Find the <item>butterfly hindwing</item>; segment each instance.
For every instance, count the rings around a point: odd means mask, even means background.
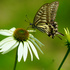
[[[56,1],[52,3],[51,3],[49,7],[50,10],[49,13],[50,18],[49,16],[50,20],[49,18],[50,22],[51,22],[55,20],[56,15],[59,4],[59,3],[60,2]]]

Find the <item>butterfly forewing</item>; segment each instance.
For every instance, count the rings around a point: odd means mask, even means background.
[[[39,9],[34,18],[33,24],[35,24],[35,26],[40,23],[44,23],[49,24],[50,22],[55,20],[56,14],[58,7],[59,4],[58,1],[56,1],[52,3],[47,3],[45,4]]]
[[[39,23],[46,23],[47,22],[46,17],[46,13],[47,15],[46,11],[47,7],[46,5],[43,5],[38,11],[35,16],[34,19],[33,24],[37,25]]]

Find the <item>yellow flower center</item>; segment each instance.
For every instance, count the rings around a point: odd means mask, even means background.
[[[13,37],[14,35],[14,38],[18,41],[26,41],[27,40],[29,36],[29,32],[26,30],[21,28],[17,28],[14,32]]]

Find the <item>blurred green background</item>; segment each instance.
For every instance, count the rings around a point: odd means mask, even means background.
[[[35,37],[41,41],[45,46],[41,48],[44,53],[45,54],[41,54],[39,50],[38,52],[40,59],[41,60],[37,60],[35,56],[34,57],[34,61],[31,61],[30,58],[30,54],[28,54],[27,60],[25,63],[22,58],[21,62],[17,63],[17,65],[16,70],[57,70],[67,50],[67,47],[65,45],[65,38],[67,37],[63,36],[65,37],[59,36],[64,40],[60,40],[60,39],[56,37],[53,39],[49,37],[45,34],[37,30],[37,32],[35,33],[33,33]],[[13,27],[19,28],[23,28],[26,29],[29,25],[30,24],[24,21],[27,20],[26,15],[27,15],[30,21],[33,22],[33,19],[36,13],[41,6],[46,3],[50,3],[56,0],[0,0],[0,29],[9,29]],[[59,7],[57,13],[56,20],[58,23],[58,31],[64,34],[64,32],[63,28],[64,28],[68,27],[70,30],[69,26],[70,28],[70,1],[66,0],[58,0],[59,2]],[[1,53],[0,55],[0,70],[13,70],[15,59],[16,51],[16,47],[15,49],[6,54],[2,55]],[[70,53],[69,55],[64,63],[62,67],[63,70],[70,70]],[[5,37],[1,35],[0,36],[0,40],[4,39]]]

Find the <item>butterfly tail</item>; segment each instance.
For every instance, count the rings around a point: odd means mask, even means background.
[[[58,36],[58,34],[62,36],[63,36],[65,35],[59,32],[57,32],[56,36],[62,40],[62,38]]]
[[[57,35],[56,35],[58,38],[62,40],[62,38]]]
[[[58,34],[63,36],[65,35],[59,32],[55,33],[58,35]]]

